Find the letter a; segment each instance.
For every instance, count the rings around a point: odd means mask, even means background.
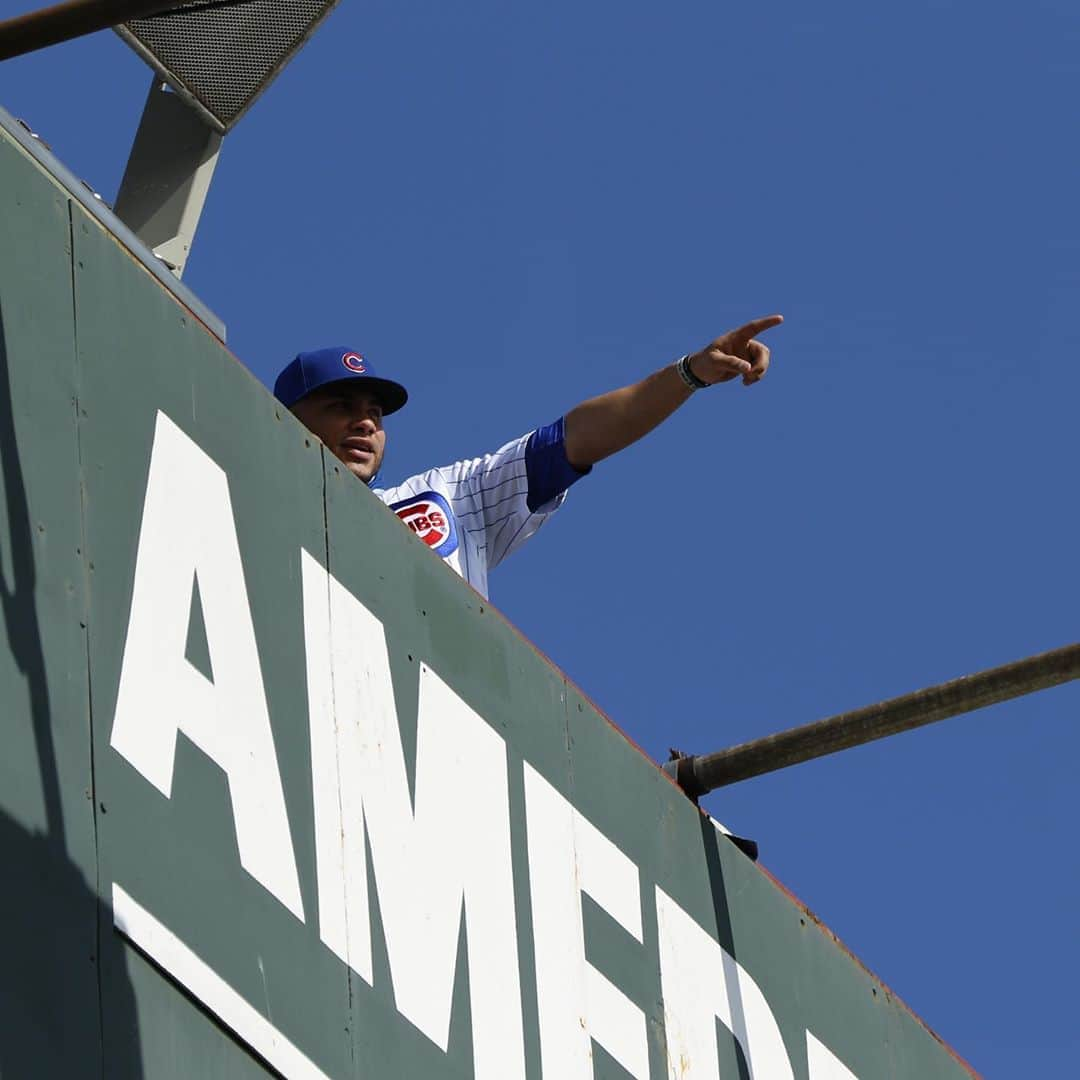
[[[241,865],[303,922],[304,913],[226,475],[206,454],[160,410],[157,418],[135,568],[132,600],[110,745],[166,797],[171,796],[177,733],[181,732],[220,767],[227,776]],[[197,573],[213,679],[212,683],[185,658],[185,650],[193,581]]]

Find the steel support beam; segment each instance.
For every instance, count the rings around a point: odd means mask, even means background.
[[[698,756],[679,755],[662,766],[693,800],[716,788],[843,750],[1080,678],[1080,643],[1071,645],[981,672],[717,752]]]
[[[155,76],[149,94],[116,200],[114,212],[169,268],[178,278],[182,276],[219,154],[222,136],[208,127],[186,103]]]

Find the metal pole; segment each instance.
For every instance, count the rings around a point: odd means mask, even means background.
[[[68,2],[13,18],[0,23],[0,60],[11,58],[136,19],[149,17],[180,6],[186,0],[68,0]]]
[[[1080,678],[1080,647],[1078,643],[822,720],[707,755],[678,757],[662,766],[693,799],[717,788],[948,718],[989,705]]]

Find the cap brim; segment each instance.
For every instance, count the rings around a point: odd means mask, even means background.
[[[408,393],[402,385],[396,382],[375,376],[361,377],[364,383],[371,386],[373,392],[377,394],[381,402],[384,416],[389,415],[401,409],[406,403],[408,399]]]
[[[408,401],[408,393],[402,385],[391,380],[358,374],[328,381],[310,389],[287,406],[291,408],[314,392],[339,384],[354,384],[362,382],[365,388],[378,398],[384,416],[389,415],[401,409]]]

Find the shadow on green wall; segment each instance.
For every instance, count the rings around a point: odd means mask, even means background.
[[[0,1076],[7,1080],[42,1077],[78,1078],[100,1076],[125,1080],[142,1076],[135,1000],[109,910],[69,854],[53,734],[64,718],[54,716],[36,599],[39,587],[32,525],[16,431],[9,354],[0,304],[0,464],[8,529],[0,538],[0,561],[10,566],[11,576],[0,570],[0,594],[7,648],[25,683],[29,709],[6,706],[0,714],[0,754],[16,735],[11,725],[30,725],[45,808],[46,830],[29,828],[0,808],[0,866],[4,867],[0,892]],[[103,1047],[102,1020],[109,1029],[107,1062]],[[107,959],[108,989],[103,994],[102,961]],[[49,423],[49,417],[32,417],[34,423]],[[80,673],[65,672],[67,678],[80,678]]]

